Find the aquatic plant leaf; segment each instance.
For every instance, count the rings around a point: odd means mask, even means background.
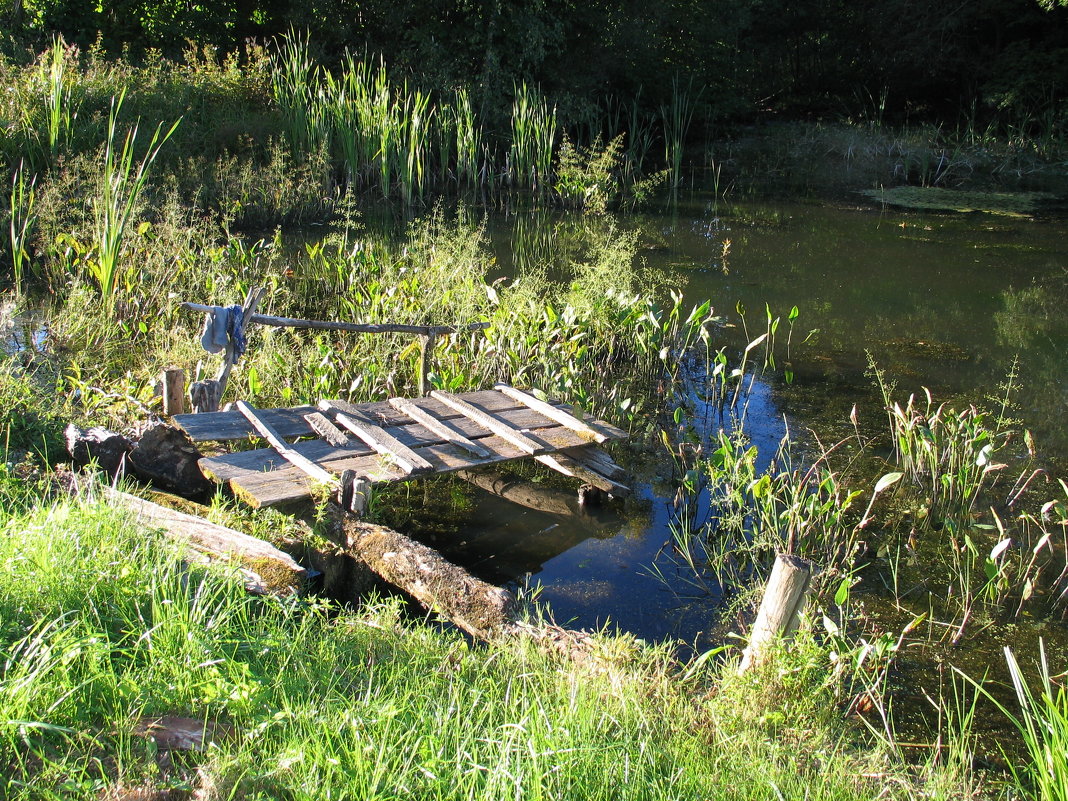
[[[901,472],[894,472],[883,475],[874,486],[873,494],[877,495],[900,480],[905,475]]]

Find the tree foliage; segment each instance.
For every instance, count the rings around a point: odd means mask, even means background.
[[[896,0],[571,0],[127,0],[0,0],[0,16],[24,43],[44,42],[54,31],[83,46],[95,43],[108,53],[181,55],[191,42],[233,51],[251,36],[265,40],[291,30],[306,31],[327,64],[346,50],[384,54],[389,63],[429,90],[448,90],[467,85],[484,113],[504,115],[517,84],[540,85],[571,124],[602,115],[611,98],[654,110],[667,100],[676,75],[702,86],[703,119],[743,119],[767,112],[811,115],[878,114],[891,120],[951,120],[966,117],[981,124],[998,113],[1020,124],[1061,122],[1068,66],[1068,0],[976,0],[972,2]]]

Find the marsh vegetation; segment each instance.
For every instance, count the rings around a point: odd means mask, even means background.
[[[1063,152],[1052,125],[1005,130],[891,128],[874,106],[859,120],[785,127],[754,143],[744,128],[708,138],[708,89],[676,74],[655,98],[612,99],[592,118],[532,81],[517,80],[496,104],[462,86],[430,86],[376,54],[325,56],[306,34],[226,50],[188,48],[181,57],[107,58],[107,42],[77,48],[58,36],[32,58],[0,60],[0,157],[10,181],[4,207],[5,333],[0,408],[4,448],[0,580],[0,796],[59,797],[317,797],[326,786],[342,797],[728,797],[962,797],[1003,793],[1057,800],[1066,787],[1062,625],[1068,581],[1068,488],[1041,436],[1059,396],[1054,357],[1066,338],[1057,271],[1020,261],[1033,283],[1000,285],[996,312],[977,314],[962,290],[955,317],[985,331],[957,346],[920,328],[937,310],[911,307],[894,292],[912,279],[875,274],[879,304],[857,328],[836,322],[862,298],[851,280],[803,282],[793,213],[741,201],[757,192],[752,169],[784,179],[772,192],[814,186],[814,173],[856,169],[861,189],[896,181],[928,188],[1027,180],[1055,191]],[[638,640],[624,615],[603,609],[619,627],[585,638],[582,662],[522,639],[478,648],[381,598],[348,610],[321,601],[248,599],[232,574],[191,565],[100,497],[98,479],[80,476],[72,493],[58,489],[62,423],[71,419],[122,428],[159,409],[158,372],[173,363],[200,371],[199,322],[178,308],[181,301],[234,302],[255,285],[268,288],[265,311],[286,317],[444,325],[489,321],[487,330],[438,338],[430,383],[454,392],[502,381],[535,388],[631,429],[635,445],[620,454],[642,479],[642,502],[627,511],[639,531],[641,564],[627,566],[707,617],[659,645]],[[230,389],[260,408],[339,396],[356,402],[412,393],[419,367],[418,346],[401,337],[259,329]],[[803,631],[756,677],[736,677],[733,629],[743,629],[772,558],[788,550],[822,566]],[[133,734],[144,722],[175,714],[208,723],[217,742],[202,752],[174,753]],[[867,235],[934,243],[946,259],[937,219],[911,215]],[[220,494],[210,513],[279,540],[295,533],[281,519],[240,513]],[[852,409],[836,396],[821,416],[790,408],[846,374]],[[776,235],[790,240],[773,260],[774,283],[750,270]],[[997,756],[1014,725],[1025,741],[1001,769]],[[443,482],[427,492],[452,498],[466,519],[465,492]],[[532,626],[549,624],[552,588],[532,610]],[[421,505],[396,493],[394,517],[417,517]],[[959,360],[973,380],[935,384]],[[1064,250],[1048,243],[1035,258],[1062,259]],[[934,370],[894,376],[924,359]],[[827,247],[856,253],[844,235]],[[995,328],[1000,350],[979,344]]]

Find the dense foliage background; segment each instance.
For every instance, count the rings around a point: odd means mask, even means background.
[[[639,99],[648,111],[667,101],[675,77],[702,89],[703,121],[745,121],[757,115],[864,117],[890,123],[928,122],[1050,130],[1065,123],[1064,91],[1068,83],[1068,10],[1061,3],[1018,0],[674,0],[653,3],[633,0],[227,0],[205,3],[170,0],[0,0],[0,18],[8,52],[39,52],[54,32],[85,48],[95,43],[108,54],[180,56],[192,42],[231,51],[251,37],[263,40],[292,30],[307,31],[327,64],[348,48],[359,54],[380,52],[424,89],[443,90],[476,83],[481,113],[489,118],[506,112],[516,83],[535,83],[558,104],[563,122],[573,124],[602,115],[615,102]]]

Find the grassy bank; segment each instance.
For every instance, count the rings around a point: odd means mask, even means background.
[[[791,798],[954,797],[971,793],[969,782],[949,765],[917,770],[884,751],[843,715],[836,671],[827,649],[806,636],[803,646],[781,654],[759,679],[734,677],[732,663],[678,666],[666,651],[611,634],[595,635],[574,661],[531,638],[476,648],[451,631],[403,617],[396,602],[374,601],[355,611],[330,610],[316,603],[249,598],[235,575],[185,565],[171,546],[98,498],[91,482],[75,497],[43,497],[4,509],[0,531],[0,795],[6,798],[224,798]],[[136,734],[144,718],[182,716],[207,724],[216,741],[204,751],[169,751]],[[16,479],[7,467],[0,470],[6,493]]]

